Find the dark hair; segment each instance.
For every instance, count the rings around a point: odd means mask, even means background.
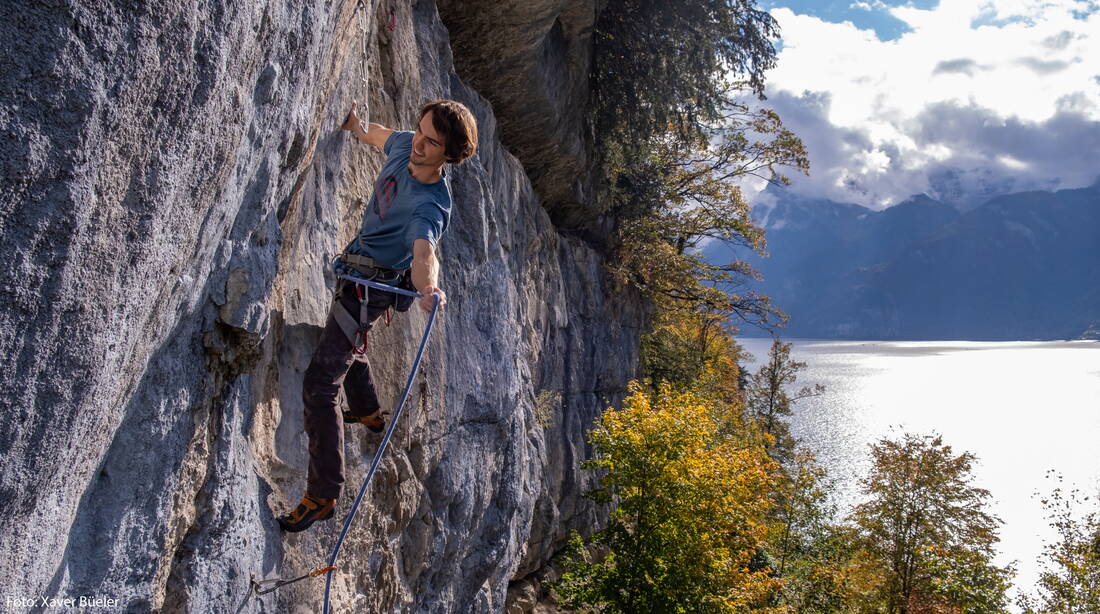
[[[462,103],[447,99],[442,99],[425,104],[420,111],[420,119],[430,112],[432,116],[432,126],[443,136],[445,143],[445,154],[447,162],[454,164],[460,164],[476,153],[478,138],[476,121],[468,108]]]

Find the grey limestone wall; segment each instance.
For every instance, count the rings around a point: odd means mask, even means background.
[[[283,536],[273,519],[302,495],[307,457],[300,402],[301,379],[327,312],[331,283],[325,265],[353,234],[383,157],[336,129],[354,99],[371,119],[394,127],[412,127],[419,104],[444,95],[467,102],[479,118],[480,155],[449,173],[456,204],[451,228],[440,248],[448,301],[406,413],[345,547],[333,587],[337,612],[503,612],[510,585],[543,567],[571,528],[591,529],[600,514],[580,497],[589,480],[576,466],[585,454],[583,432],[602,408],[620,398],[633,372],[645,307],[637,296],[607,285],[601,253],[554,227],[523,166],[502,144],[491,105],[456,75],[447,31],[432,2],[275,0],[263,3],[186,0],[156,2],[35,0],[0,4],[0,251],[0,598],[98,595],[118,600],[114,612],[319,612],[323,580],[308,580],[259,599],[247,597],[250,578],[296,575],[322,565],[343,515],[299,535]],[[372,333],[371,352],[384,400],[395,401],[427,317],[411,311]],[[346,439],[349,484],[339,508],[346,511],[381,437],[356,429]]]

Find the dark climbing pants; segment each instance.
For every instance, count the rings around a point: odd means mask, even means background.
[[[309,441],[309,461],[307,492],[317,498],[335,499],[339,497],[344,483],[343,422],[337,400],[339,389],[343,386],[350,413],[357,416],[364,416],[376,412],[380,407],[369,364],[363,355],[356,361],[351,343],[339,325],[330,309],[326,324],[305,376],[303,385],[304,421]],[[371,289],[368,293],[368,327],[394,303],[394,293]],[[360,307],[354,283],[344,283],[336,297],[354,317],[358,318]]]

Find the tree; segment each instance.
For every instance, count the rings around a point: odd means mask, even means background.
[[[611,173],[615,178],[607,198],[612,201],[612,213],[619,222],[619,232],[611,271],[622,283],[632,283],[665,310],[712,310],[747,322],[769,325],[783,320],[784,315],[764,297],[747,288],[747,283],[759,276],[746,262],[711,263],[704,259],[700,250],[703,241],[717,241],[764,254],[764,233],[750,220],[750,209],[735,181],[753,176],[781,184],[790,181],[777,169],[787,166],[806,173],[809,162],[802,144],[771,111],[752,111],[742,106],[729,113],[727,125],[706,129],[707,135],[688,142],[669,135],[654,139],[650,150],[637,159],[625,162]]]
[[[859,581],[863,570],[853,563],[858,552],[858,543],[852,530],[835,524],[835,506],[828,501],[828,483],[826,472],[818,465],[811,453],[797,449],[788,466],[784,467],[780,481],[772,496],[775,501],[774,523],[768,542],[769,563],[782,584],[773,596],[771,604],[780,612],[803,614],[828,614],[853,612],[858,593],[852,589]]]
[[[778,36],[778,24],[767,12],[756,8],[754,0],[612,0],[600,14],[594,32],[594,63],[590,81],[593,96],[596,131],[602,139],[613,140],[629,151],[647,150],[651,139],[671,129],[677,137],[689,141],[703,136],[703,126],[720,119],[732,101],[732,93],[748,90],[760,95],[764,87],[764,72],[775,65],[775,48],[770,41]]]
[[[917,593],[910,599],[908,611],[916,613],[941,611],[962,614],[998,614],[1006,612],[1007,594],[1014,572],[1012,567],[1001,568],[991,564],[988,555],[968,547],[928,547],[923,558],[924,573],[930,580],[930,588],[927,593]]]
[[[622,409],[606,411],[588,437],[597,454],[585,467],[603,472],[599,487],[587,494],[601,504],[617,503],[606,528],[594,535],[586,549],[577,538],[563,563],[567,571],[555,588],[561,605],[568,608],[595,608],[602,612],[647,614],[653,612],[738,613],[762,599],[775,586],[766,569],[753,569],[753,556],[759,551],[767,534],[766,515],[776,467],[758,448],[739,447],[719,434],[715,408],[691,392],[675,392],[666,386],[653,397],[635,384]],[[606,553],[602,558],[591,556],[590,551]]]
[[[947,611],[971,614],[1004,612],[1007,600],[1004,593],[1011,570],[995,568],[991,563],[1000,520],[985,511],[990,492],[971,485],[971,469],[976,457],[969,453],[957,454],[938,437],[905,434],[899,441],[884,439],[870,446],[873,464],[870,474],[863,481],[863,492],[870,498],[856,507],[850,518],[859,529],[867,554],[884,570],[884,582],[877,592],[882,608],[889,614]]]
[[[692,390],[718,403],[740,407],[742,401],[738,383],[742,376],[740,363],[744,353],[734,340],[728,327],[725,315],[711,311],[685,312],[668,311],[656,313],[653,331],[642,336],[640,358],[642,373],[656,392],[662,384],[680,390]]]
[[[763,94],[765,70],[774,66],[778,25],[767,12],[756,8],[754,0],[612,0],[599,15],[594,34],[594,59],[590,82],[593,95],[593,124],[600,143],[601,205],[617,223],[612,271],[620,282],[635,285],[664,309],[707,309],[766,325],[783,318],[766,298],[744,288],[755,274],[745,262],[708,263],[697,251],[703,240],[718,240],[763,252],[763,232],[752,224],[747,203],[734,182],[753,176],[784,183],[781,166],[807,172],[809,159],[801,142],[772,111],[751,109],[737,98],[750,93]]]
[[[1026,597],[1020,599],[1020,605],[1030,614],[1094,614],[1100,611],[1100,510],[1076,489],[1067,494],[1060,488],[1056,488],[1043,502],[1052,525],[1058,531],[1058,540],[1044,547],[1044,569],[1040,575],[1037,599]],[[1087,505],[1091,508],[1084,514],[1080,510]]]
[[[768,359],[749,380],[746,396],[746,403],[749,415],[768,438],[765,447],[774,459],[784,462],[792,458],[795,445],[787,420],[792,414],[792,405],[797,401],[821,394],[824,390],[824,386],[803,387],[795,392],[788,392],[788,388],[796,382],[799,371],[805,369],[806,363],[791,360],[790,355],[791,343],[782,343],[777,337],[770,347]]]

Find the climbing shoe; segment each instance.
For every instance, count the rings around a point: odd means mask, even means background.
[[[284,531],[291,532],[299,532],[308,528],[316,521],[332,518],[334,514],[335,499],[321,499],[313,497],[309,493],[305,493],[303,499],[291,513],[278,518],[278,522]]]
[[[356,416],[347,411],[342,411],[343,422],[349,424],[364,424],[371,432],[380,433],[385,429],[386,421],[379,410],[367,416]]]

